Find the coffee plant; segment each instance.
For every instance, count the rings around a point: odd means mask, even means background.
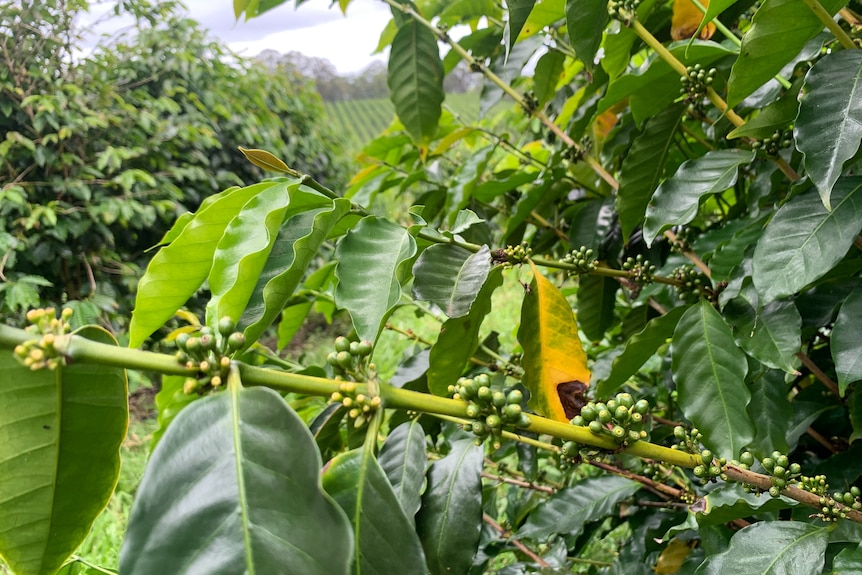
[[[835,574],[862,572],[862,442],[862,204],[859,150],[862,135],[860,4],[841,0],[694,1],[529,0],[452,2],[384,0],[393,10],[380,44],[390,46],[389,85],[398,122],[362,150],[363,168],[344,188],[330,186],[273,153],[237,141],[248,161],[274,177],[212,194],[165,233],[139,282],[125,349],[101,327],[74,327],[67,311],[31,309],[26,329],[0,325],[0,553],[16,574],[51,574],[76,567],[72,555],[114,490],[127,420],[126,369],[160,373],[159,428],[118,561],[120,573],[381,573]],[[312,310],[344,310],[353,322],[321,365],[304,365],[282,351]],[[444,107],[443,78],[461,59],[483,78],[482,107],[511,102],[492,124],[467,125]],[[180,311],[189,324],[170,333],[175,355],[139,350],[194,297],[206,298],[205,318]],[[520,321],[497,334],[482,327],[511,301],[497,297],[503,285],[519,286]],[[380,368],[395,333],[411,342],[393,376]],[[257,17],[282,2],[235,1],[236,17]],[[418,333],[419,320],[438,326],[430,339]]]

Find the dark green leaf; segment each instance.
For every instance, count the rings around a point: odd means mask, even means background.
[[[784,373],[778,370],[768,370],[751,384],[751,401],[748,407],[748,412],[752,420],[756,422],[755,437],[749,449],[759,458],[769,457],[776,449],[782,453],[789,453],[790,449],[787,439],[788,433],[793,420],[793,409],[788,397],[787,385],[784,380]]]
[[[381,449],[378,457],[380,465],[389,481],[396,496],[410,522],[414,523],[414,517],[421,505],[421,492],[424,486],[425,480],[426,451],[425,432],[422,426],[414,420],[398,426],[389,434]]]
[[[359,339],[375,342],[386,318],[401,298],[402,290],[400,281],[406,272],[406,265],[415,254],[416,246],[414,239],[405,229],[383,218],[368,216],[338,244],[335,257],[339,263],[335,273],[339,280],[335,294],[337,305],[347,309],[353,320]]]
[[[617,504],[631,496],[640,489],[641,484],[620,476],[606,475],[601,477],[583,480],[569,488],[562,489],[531,513],[527,521],[517,532],[518,537],[527,537],[542,542],[554,534],[565,534],[574,538],[582,533],[587,523],[606,517],[614,513]]]
[[[757,115],[743,125],[732,130],[727,137],[729,139],[744,138],[763,139],[773,135],[775,131],[784,129],[795,120],[799,109],[799,102],[797,98],[801,84],[797,83],[780,98],[759,111]]]
[[[732,325],[735,338],[750,355],[768,367],[779,369],[792,373],[797,373],[794,363],[796,353],[800,351],[802,321],[799,313],[792,301],[784,300],[774,301],[759,310],[758,298],[753,285],[746,280],[738,296],[725,306],[725,318]]]
[[[744,381],[748,369],[745,354],[737,347],[729,327],[708,302],[703,301],[688,309],[681,318],[674,333],[671,351],[673,375],[677,385],[679,402],[684,414],[704,435],[703,443],[720,457],[736,458],[742,449],[750,444],[754,437],[754,425],[745,410],[751,397]]]
[[[295,574],[348,573],[353,538],[346,516],[320,489],[320,455],[307,427],[276,392],[265,388],[240,389],[239,385],[229,385],[228,391],[197,401],[179,414],[154,451],[137,492],[120,558],[120,572],[131,575],[178,573],[290,573]]]
[[[536,66],[533,79],[534,83],[534,93],[541,107],[556,96],[556,87],[560,80],[564,70],[565,56],[562,52],[552,49],[543,55],[539,60]]]
[[[485,245],[475,254],[461,247],[451,244],[437,244],[429,247],[419,256],[413,269],[414,278],[413,291],[415,299],[428,301],[438,306],[449,318],[460,317],[467,314],[486,279],[491,267],[490,249]]]
[[[850,575],[854,573],[862,573],[862,543],[859,546],[842,549],[835,558],[833,562],[833,575]]]
[[[749,526],[737,532],[732,538],[728,549],[720,554],[709,557],[696,571],[696,575],[725,575],[730,572],[736,575],[776,575],[783,574],[804,575],[819,575],[823,567],[828,537],[828,529],[801,522],[764,521]]]
[[[650,320],[642,330],[634,335],[626,342],[624,350],[613,361],[611,371],[607,379],[599,382],[596,388],[596,397],[608,397],[619,389],[633,375],[640,369],[643,365],[673,334],[679,320],[686,308],[681,306],[670,310],[664,315]]]
[[[506,44],[506,49],[507,55],[516,41],[535,4],[535,0],[508,0],[506,4],[508,16],[504,31],[504,41]]]
[[[853,431],[849,438],[851,444],[862,436],[862,386],[856,384],[853,388],[847,399],[847,408]]]
[[[796,501],[783,496],[778,498],[767,497],[751,492],[745,492],[740,484],[734,483],[728,483],[711,491],[704,497],[706,512],[697,513],[697,524],[701,527],[713,525],[720,525],[741,518],[749,517],[763,513],[773,512],[797,505]]]
[[[591,341],[598,341],[602,339],[606,330],[613,324],[616,293],[619,287],[619,282],[614,278],[596,275],[583,275],[579,278],[577,294],[578,326]]]
[[[407,131],[417,143],[426,141],[434,135],[441,113],[444,96],[443,87],[443,65],[440,59],[436,36],[428,29],[411,18],[400,26],[393,40],[390,54],[388,80],[390,96],[398,116]]]
[[[478,345],[478,335],[482,321],[491,310],[491,295],[502,283],[502,268],[494,267],[490,273],[466,316],[450,319],[444,322],[437,340],[432,347],[429,360],[428,379],[430,391],[436,395],[446,396],[449,385],[455,383]]]
[[[662,183],[655,192],[646,209],[643,233],[647,245],[651,244],[657,234],[675,225],[687,224],[696,216],[701,199],[706,195],[721,193],[736,183],[739,165],[751,163],[755,156],[754,152],[734,149],[710,151],[698,158],[684,162],[673,176]]]
[[[773,77],[804,48],[805,44],[823,30],[824,24],[805,4],[794,0],[766,0],[755,13],[751,26],[743,37],[739,55],[732,68],[728,83],[728,91],[727,102],[730,107],[734,107]],[[845,4],[847,0],[825,0],[820,4],[832,15]]]
[[[780,208],[769,223],[755,249],[753,264],[753,278],[762,306],[778,298],[795,293],[827,272],[844,257],[862,227],[862,177],[840,178],[833,191],[833,211],[827,211],[814,189],[793,198]]]
[[[837,376],[840,393],[843,395],[848,385],[855,381],[862,380],[862,321],[862,288],[856,288],[845,300],[841,306],[832,331],[831,350]]]
[[[111,498],[120,470],[120,446],[125,438],[128,423],[127,384],[124,369],[102,365],[80,363],[49,369],[32,370],[16,360],[8,349],[0,352],[0,516],[0,554],[15,574],[53,575],[85,539],[93,523]],[[113,337],[101,328],[90,326],[77,331],[75,335],[110,345],[118,345]]]
[[[566,0],[566,25],[570,43],[576,54],[588,70],[593,70],[595,56],[602,41],[604,29],[608,21],[608,12],[607,3],[603,0]]]
[[[323,475],[323,485],[328,494],[341,506],[351,521],[356,543],[352,572],[356,574],[373,575],[387,575],[397,573],[423,573],[425,560],[419,539],[411,523],[405,515],[393,490],[378,462],[369,451],[363,449],[343,453],[332,460]],[[330,540],[331,534],[323,532],[317,535],[325,533],[326,541]],[[321,545],[323,551],[328,545]]]
[[[341,432],[341,423],[347,414],[348,410],[342,403],[332,402],[325,407],[309,424],[309,430],[312,434],[322,457],[327,460],[331,457],[333,452],[337,452],[341,450],[343,446],[343,440]]]
[[[701,4],[706,6],[706,11],[700,25],[695,33],[692,37],[698,37],[702,29],[710,22],[728,8],[740,0],[713,0],[707,3],[705,2]]]
[[[416,518],[417,530],[420,536],[431,575],[446,575],[456,573],[467,573],[478,548],[482,521],[481,472],[483,464],[483,450],[470,439],[463,439],[453,443],[451,450],[445,457],[434,462],[428,471],[426,490],[422,497],[422,506]]]
[[[665,173],[665,164],[675,136],[684,116],[685,106],[682,102],[668,107],[657,115],[646,122],[643,132],[635,138],[630,150],[623,159],[616,202],[617,209],[624,240],[627,242],[632,232],[642,223],[649,201]]]

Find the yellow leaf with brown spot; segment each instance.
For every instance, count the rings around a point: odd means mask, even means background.
[[[683,541],[675,537],[668,545],[660,555],[653,570],[658,575],[673,575],[678,572],[683,563],[690,553],[697,542],[696,540]]]
[[[697,31],[703,19],[704,15],[691,0],[674,0],[673,9],[671,36],[675,41],[692,37]],[[703,40],[707,40],[712,37],[716,29],[715,25],[711,21],[700,31],[699,38]],[[705,8],[709,6],[709,0],[700,0],[700,4]]]
[[[586,356],[580,340],[575,316],[570,305],[558,288],[540,273],[530,261],[534,276],[523,300],[520,325],[517,337],[524,351],[522,362],[524,373],[523,383],[530,392],[529,407],[541,415],[559,421],[567,422],[578,413],[586,401],[584,395],[590,380],[590,372],[586,364]]]

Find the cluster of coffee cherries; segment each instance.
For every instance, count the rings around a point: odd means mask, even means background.
[[[476,437],[476,444],[481,445],[488,436],[493,437],[492,447],[500,449],[502,432],[505,427],[526,428],[531,424],[529,415],[523,412],[523,393],[517,389],[507,389],[493,384],[488,374],[483,373],[471,378],[460,378],[457,384],[449,387],[449,392],[453,399],[465,400],[468,404],[465,410],[466,415],[471,421],[463,426],[465,430],[473,433]]]
[[[717,72],[716,68],[704,69],[699,63],[686,68],[686,74],[680,77],[681,86],[680,91],[684,98],[691,108],[701,110],[703,106],[703,100],[708,88],[713,84],[715,76]]]
[[[820,511],[817,515],[822,521],[833,522],[847,517],[848,508],[857,511],[862,511],[862,502],[860,498],[862,491],[857,486],[852,486],[849,491],[843,493],[836,491],[829,497],[828,492],[829,486],[824,475],[817,475],[812,477],[801,475],[797,481],[799,488],[819,496]]]
[[[615,19],[624,22],[627,26],[637,15],[637,10],[640,0],[610,0],[608,3],[608,14],[611,19]]]
[[[358,392],[356,383],[351,381],[345,381],[339,385],[339,391],[333,392],[330,397],[331,401],[337,403],[341,403],[343,407],[348,409],[347,415],[353,422],[354,427],[358,429],[366,425],[371,419],[375,413],[382,405],[382,399],[378,396],[371,397],[365,394]]]
[[[671,449],[683,451],[694,454],[701,452],[701,441],[703,437],[702,433],[697,428],[687,429],[683,426],[679,425],[674,427],[673,433],[674,437],[679,443],[671,445]]]
[[[587,426],[593,434],[610,436],[623,447],[649,437],[645,428],[646,416],[650,409],[649,401],[642,399],[637,401],[628,393],[620,393],[606,402],[589,402],[582,407],[580,414],[572,419],[571,424],[579,426]]]
[[[775,450],[770,457],[764,458],[761,463],[765,470],[769,473],[771,486],[768,493],[773,497],[778,497],[780,493],[788,484],[795,483],[797,479],[801,476],[801,466],[796,463],[790,463],[787,456]]]
[[[775,131],[772,135],[760,140],[754,140],[751,144],[752,150],[761,151],[770,156],[778,155],[781,149],[789,148],[792,143],[792,129],[780,129]]]
[[[697,465],[692,469],[695,476],[705,481],[715,481],[716,478],[720,478],[726,481],[728,476],[722,471],[727,462],[726,458],[715,458],[712,452],[706,448],[700,452],[701,464]]]
[[[623,270],[630,272],[630,276],[631,280],[641,285],[646,285],[651,282],[656,271],[656,266],[652,264],[640,254],[634,258],[628,257],[622,266]]]
[[[337,379],[349,379],[355,381],[368,381],[376,378],[376,369],[374,364],[369,362],[373,347],[370,341],[352,341],[342,335],[335,339],[334,350],[327,355],[326,361],[333,369]]]
[[[226,382],[231,363],[229,355],[243,348],[246,342],[245,335],[236,331],[236,323],[231,317],[222,317],[214,330],[211,326],[203,326],[195,336],[183,332],[174,340],[179,349],[176,353],[176,360],[189,369],[197,369],[198,377],[189,377],[184,381],[183,391],[187,394],[197,393],[201,394],[208,390],[221,388]]]
[[[561,261],[574,267],[571,273],[578,274],[587,273],[593,271],[597,266],[597,262],[594,254],[594,250],[585,246],[581,246],[580,248],[571,252],[564,257]]]
[[[708,286],[708,279],[693,266],[687,265],[676,267],[672,274],[672,278],[680,282],[674,286],[680,300],[687,301],[698,298],[706,294],[706,289]]]
[[[529,246],[527,242],[523,242],[519,245],[513,246],[508,246],[503,250],[503,254],[506,260],[506,263],[510,265],[518,264],[526,262],[532,254],[532,250]]]
[[[57,319],[55,307],[29,310],[25,316],[30,325],[25,328],[28,332],[42,336],[37,339],[31,340],[18,345],[14,349],[14,356],[30,369],[34,371],[45,368],[53,370],[64,364],[65,358],[55,347],[56,338],[69,333],[71,328],[68,322],[74,312],[71,308],[64,308]]]

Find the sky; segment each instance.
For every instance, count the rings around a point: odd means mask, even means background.
[[[379,35],[391,17],[389,7],[379,0],[353,0],[348,8],[346,18],[336,4],[331,9],[329,0],[309,0],[296,9],[292,0],[258,17],[248,20],[235,21],[232,0],[182,0],[189,9],[189,15],[209,31],[211,35],[242,55],[252,57],[266,49],[272,49],[282,53],[298,51],[306,55],[328,59],[341,74],[354,74],[376,60],[386,60],[386,54],[371,55],[378,43]],[[113,3],[103,3],[90,10],[92,19],[109,10]]]

